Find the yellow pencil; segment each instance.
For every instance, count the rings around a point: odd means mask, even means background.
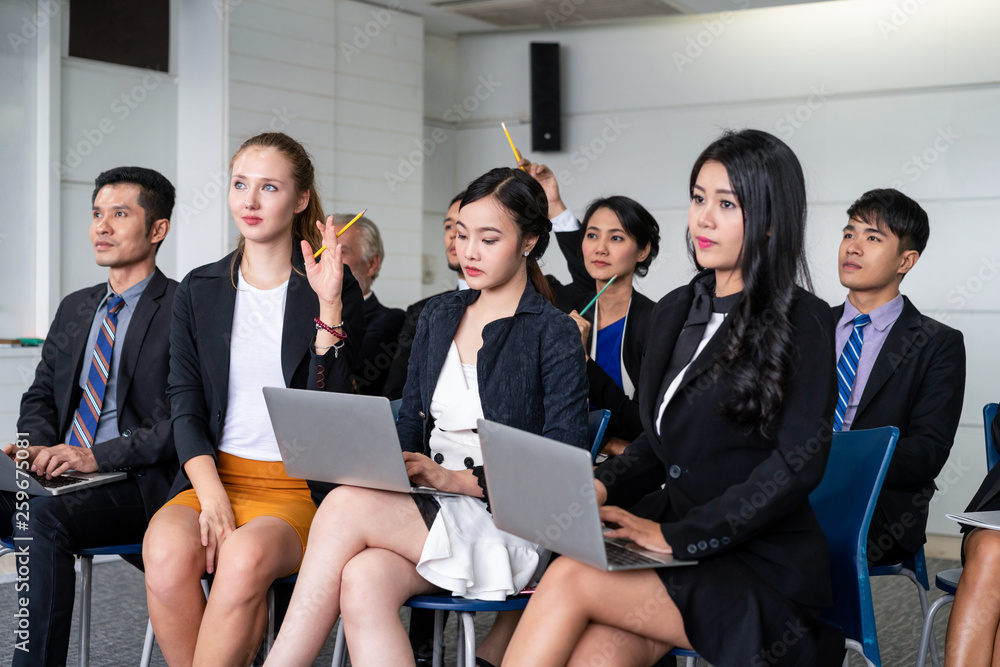
[[[366,209],[359,213],[349,222],[342,228],[336,232],[336,237],[338,238],[359,219],[366,213],[367,209]],[[314,253],[314,259],[319,257],[322,252],[328,248],[325,244]]]
[[[509,133],[506,127],[505,123],[502,122],[501,124],[511,148],[515,156],[516,161],[520,163],[521,156],[518,150],[515,146]],[[519,165],[523,172],[525,167]]]

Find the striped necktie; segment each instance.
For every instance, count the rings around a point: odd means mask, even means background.
[[[854,318],[854,327],[851,335],[844,348],[837,365],[838,385],[839,392],[833,427],[833,431],[841,431],[848,404],[852,391],[864,338],[863,328],[871,322],[871,317],[867,314],[860,314]]]
[[[98,333],[97,340],[93,353],[91,366],[78,409],[74,416],[69,444],[73,446],[85,446],[89,448],[93,446],[102,407],[111,364],[113,347],[115,341],[118,313],[124,304],[123,297],[113,294],[107,300],[107,315]]]

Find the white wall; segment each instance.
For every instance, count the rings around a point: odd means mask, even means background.
[[[846,207],[864,191],[876,187],[897,187],[924,204],[931,218],[931,238],[925,254],[902,288],[921,310],[964,331],[970,364],[965,407],[958,437],[931,511],[930,530],[955,535],[956,529],[943,512],[963,509],[984,474],[981,407],[1000,396],[994,373],[1000,364],[994,333],[1000,325],[1000,280],[994,280],[1000,236],[994,218],[1000,198],[1000,131],[996,122],[1000,99],[1000,50],[989,29],[1000,24],[1000,5],[983,0],[910,3],[917,10],[908,15],[892,0],[851,0],[705,16],[691,16],[606,27],[464,36],[458,39],[455,102],[474,91],[481,77],[492,77],[502,85],[484,98],[456,132],[453,182],[425,195],[429,203],[447,199],[457,186],[494,166],[513,162],[499,123],[503,119],[527,157],[551,164],[564,184],[564,200],[581,215],[588,200],[610,193],[628,194],[648,207],[661,224],[661,254],[638,289],[655,299],[691,277],[684,245],[689,170],[699,152],[725,128],[757,127],[787,140],[805,166],[810,204],[808,248],[817,293],[833,304],[846,296],[836,277],[836,252]],[[562,45],[563,153],[532,156],[530,151],[528,43],[532,41],[559,41]],[[549,263],[558,275],[560,261]]]
[[[243,140],[262,130],[283,131],[302,142],[313,157],[320,192],[326,213],[355,213],[365,208],[383,233],[387,258],[374,288],[383,302],[401,307],[419,298],[420,229],[423,201],[420,172],[390,189],[383,172],[396,170],[398,157],[420,144],[421,130],[423,51],[423,21],[418,17],[353,1],[300,0],[280,3],[266,0],[246,0],[229,8],[229,156]],[[235,225],[228,224],[229,240],[235,239]]]
[[[39,3],[24,0],[0,3],[0,85],[0,141],[7,216],[0,223],[0,262],[4,267],[0,304],[0,337],[44,336],[58,301],[72,290],[106,279],[106,272],[95,265],[87,236],[93,180],[103,169],[131,163],[159,170],[178,187],[172,229],[159,254],[157,263],[169,276],[179,279],[194,267],[217,259],[232,248],[235,232],[226,203],[229,158],[242,140],[262,130],[283,131],[302,141],[313,156],[326,211],[351,212],[365,208],[384,232],[388,259],[375,288],[384,302],[402,307],[420,297],[421,220],[423,205],[422,168],[391,191],[384,174],[395,170],[400,156],[419,146],[422,133],[423,21],[418,17],[347,0],[176,0],[171,3],[171,58],[169,74],[66,57],[69,2],[40,3],[52,12],[38,11]],[[32,351],[0,351],[0,434],[13,433],[19,396],[30,383],[37,354]]]

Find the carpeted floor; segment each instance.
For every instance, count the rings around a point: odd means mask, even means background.
[[[142,574],[130,565],[119,561],[95,565],[90,660],[93,667],[138,665],[146,624],[145,595]],[[917,595],[913,585],[903,577],[883,577],[873,580],[873,591],[882,662],[887,667],[912,666],[915,662],[921,620]],[[0,585],[0,665],[10,665],[14,625],[15,595],[13,582]],[[932,585],[931,600],[940,595],[933,586],[934,575],[941,570],[959,567],[956,561],[928,559]],[[70,641],[68,665],[78,664],[78,623],[79,609],[74,614],[73,634]],[[451,617],[446,636],[447,664],[454,665],[455,621]],[[939,646],[943,647],[943,636],[950,607],[946,607],[940,614],[936,627]],[[332,636],[315,665],[331,665],[333,641]],[[488,613],[477,618],[477,634],[485,634],[492,617]],[[162,666],[165,662],[157,648],[151,664]],[[865,664],[856,655],[851,660],[852,667]]]

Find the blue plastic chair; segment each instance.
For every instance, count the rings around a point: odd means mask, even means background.
[[[936,587],[944,593],[930,607],[925,617],[922,628],[916,663],[917,667],[925,667],[928,646],[932,651],[932,659],[936,665],[938,658],[933,635],[933,625],[937,614],[943,606],[953,602],[962,571],[962,567],[944,571],[938,574],[935,581]],[[993,441],[991,427],[998,410],[998,403],[992,403],[984,406],[983,412],[986,455],[988,470],[992,470],[1000,458],[1000,454],[997,450]]]
[[[823,479],[810,495],[810,502],[827,539],[830,559],[833,605],[823,611],[821,619],[842,629],[846,637],[846,646],[863,657],[869,667],[881,667],[866,551],[869,525],[899,433],[896,427],[885,427],[877,429],[837,432],[833,434],[829,457]]]
[[[402,399],[391,400],[390,403],[394,420],[398,420],[399,413],[402,402]]]

